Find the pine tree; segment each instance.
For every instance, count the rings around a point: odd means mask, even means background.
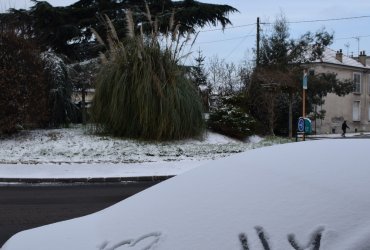
[[[192,69],[192,76],[195,84],[198,88],[202,86],[206,87],[207,85],[207,75],[205,71],[204,64],[205,58],[202,54],[202,52],[199,48],[198,53],[198,54],[196,58],[194,58],[195,62],[195,66]]]

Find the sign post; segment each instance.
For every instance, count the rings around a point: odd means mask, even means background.
[[[296,141],[298,141],[299,134],[303,134],[302,135],[303,140],[305,140],[305,136],[306,134],[308,135],[312,133],[312,127],[311,120],[308,118],[300,117],[298,120],[297,132]]]
[[[306,91],[308,87],[308,79],[307,70],[305,69],[303,73],[303,111],[302,116],[304,119],[305,115],[305,99],[306,99],[305,97]]]
[[[305,117],[305,107],[306,91],[308,87],[308,80],[307,69],[304,69],[303,76],[303,80],[302,84],[303,88],[302,103],[303,104],[302,111],[302,116],[304,120]],[[303,133],[303,140],[305,140],[305,133]]]

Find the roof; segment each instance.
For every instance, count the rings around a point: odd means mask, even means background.
[[[326,48],[323,53],[323,57],[321,60],[317,60],[314,62],[320,63],[318,62],[325,63],[334,64],[344,66],[360,68],[365,69],[370,69],[370,67],[369,65],[365,66],[359,62],[354,58],[347,56],[343,54],[342,57],[342,62],[336,59],[336,54],[337,52],[329,48]]]

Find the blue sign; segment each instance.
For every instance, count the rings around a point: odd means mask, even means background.
[[[298,121],[298,132],[304,132],[306,134],[310,134],[312,133],[312,129],[311,120],[307,118],[300,117]]]
[[[298,131],[300,132],[304,132],[305,123],[304,125],[305,122],[303,118],[301,118],[303,117],[299,118],[298,123]]]
[[[308,78],[307,73],[304,73],[303,78],[303,89],[307,90],[308,86]]]

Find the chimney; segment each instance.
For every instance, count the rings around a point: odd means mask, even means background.
[[[336,52],[336,59],[341,62],[343,61],[343,56],[342,49],[340,49],[340,50]]]
[[[367,55],[366,57],[365,51],[361,51],[358,59],[360,63],[364,66],[366,66],[366,61]]]

